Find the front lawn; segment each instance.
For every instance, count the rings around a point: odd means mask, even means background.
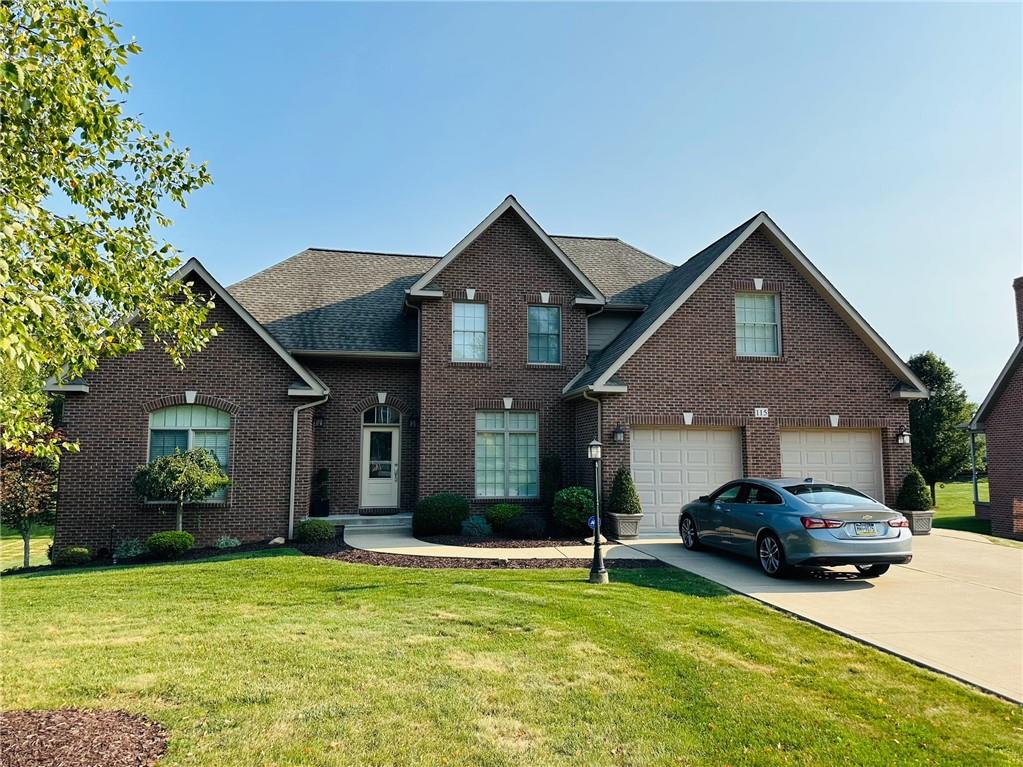
[[[3,526],[0,530],[0,571],[10,568],[23,566],[23,541],[21,535],[17,530]],[[30,566],[48,565],[47,549],[52,542],[53,536],[53,526],[38,526],[34,529],[30,544]]]
[[[4,708],[92,707],[125,709],[156,719],[170,731],[170,750],[160,765],[753,765],[1023,764],[1023,715],[1018,708],[777,612],[676,569],[615,571],[610,587],[589,587],[583,570],[416,570],[345,564],[284,550],[187,563],[4,577],[0,661]]]
[[[978,519],[974,513],[972,482],[950,482],[941,484],[936,487],[937,503],[933,523],[934,528],[955,529],[987,535],[991,534],[990,520]],[[986,479],[979,482],[980,497],[986,500],[988,496],[988,484]]]

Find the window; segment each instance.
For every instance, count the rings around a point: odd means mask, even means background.
[[[780,496],[770,489],[756,485],[749,485],[748,496],[746,502],[747,504],[776,505],[782,503]]]
[[[740,356],[761,356],[776,357],[780,355],[778,312],[778,294],[764,293],[738,293],[735,297],[736,331],[736,354]]]
[[[731,485],[722,490],[713,498],[714,502],[729,503],[735,503],[740,502],[739,498],[743,490],[743,485],[738,483],[737,484]]]
[[[502,412],[480,411],[476,413],[475,470],[476,498],[512,497],[538,497],[538,415],[533,412],[506,411]]]
[[[528,311],[528,363],[561,364],[561,307],[541,306],[529,306]]]
[[[487,362],[487,305],[480,303],[453,303],[452,308],[452,361]]]
[[[178,452],[185,452],[190,449],[204,448],[213,453],[221,467],[226,470],[228,466],[230,441],[230,415],[215,408],[195,405],[181,405],[160,409],[150,414],[149,461]],[[226,487],[207,497],[206,501],[223,501],[226,497]]]
[[[873,500],[864,494],[852,488],[840,485],[820,484],[801,484],[784,488],[790,493],[799,496],[801,500],[814,504],[848,504],[859,505]]]
[[[392,407],[384,405],[378,405],[367,410],[363,415],[363,423],[369,425],[396,425],[400,424],[400,414],[398,410]]]

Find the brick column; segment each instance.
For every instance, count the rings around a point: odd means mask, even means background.
[[[745,476],[770,478],[781,476],[780,436],[776,421],[772,419],[751,419],[743,429],[742,439],[743,449],[743,468]]]

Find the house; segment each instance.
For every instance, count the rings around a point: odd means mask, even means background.
[[[168,526],[171,520],[133,497],[130,482],[135,467],[156,456],[198,445],[214,451],[234,482],[225,493],[186,510],[185,525],[204,543],[228,534],[248,541],[289,534],[310,511],[312,477],[326,485],[333,519],[365,522],[365,516],[409,513],[419,498],[442,491],[466,495],[477,510],[507,498],[540,512],[541,457],[560,457],[563,484],[594,484],[585,446],[598,434],[604,445],[603,485],[621,465],[631,466],[644,507],[643,531],[674,531],[679,506],[740,475],[807,476],[852,484],[879,498],[893,499],[910,463],[908,400],[927,396],[922,383],[765,212],[757,214],[676,267],[615,238],[550,236],[512,196],[507,198],[442,258],[310,248],[227,289],[194,258],[176,273],[216,300],[212,318],[224,331],[179,371],[154,344],[122,358],[105,360],[82,380],[49,387],[64,397],[64,426],[82,447],[62,465],[56,544],[103,547]]]
[[[989,502],[980,502],[974,478],[975,516],[990,520],[992,533],[999,536],[1023,540],[1023,275],[1013,280],[1019,341],[991,389],[968,426],[973,434],[984,433],[986,437],[989,489]]]

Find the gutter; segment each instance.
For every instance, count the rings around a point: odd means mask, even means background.
[[[293,425],[291,455],[290,480],[288,539],[292,539],[294,535],[296,485],[298,434],[298,419],[300,411],[326,403],[329,399],[329,390],[322,399],[296,406],[293,410]]]

